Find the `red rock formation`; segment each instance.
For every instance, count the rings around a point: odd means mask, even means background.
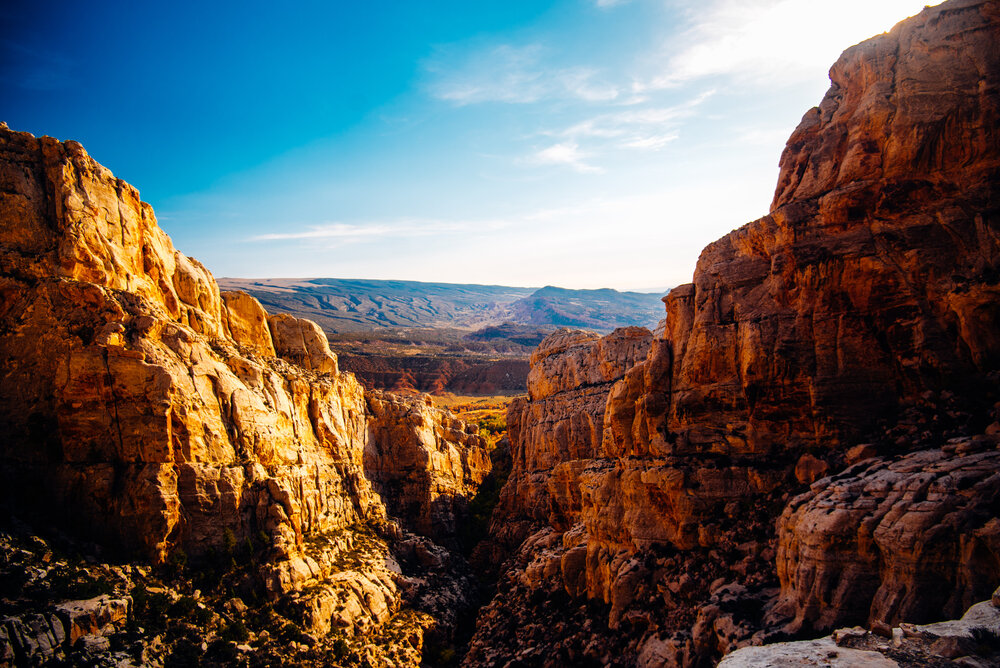
[[[491,468],[485,440],[478,433],[478,425],[467,425],[456,417],[447,418],[421,398],[414,399],[373,391],[366,394],[370,417],[368,439],[364,460],[365,470],[388,503],[390,512],[397,516],[409,518],[412,530],[450,544],[458,534],[459,523],[466,518],[466,506]]]
[[[1000,175],[1000,61],[997,50],[1000,22],[992,2],[954,2],[930,9],[888,33],[848,50],[831,70],[832,86],[819,108],[808,112],[786,148],[772,213],[709,245],[702,253],[693,282],[668,294],[665,333],[646,362],[633,368],[608,402],[606,453],[654,460],[643,463],[621,462],[601,499],[625,499],[623,514],[648,517],[654,491],[670,500],[671,511],[631,529],[608,527],[606,507],[587,525],[591,532],[638,544],[653,525],[655,537],[685,548],[704,537],[694,535],[735,498],[767,494],[788,476],[781,468],[803,463],[802,454],[838,465],[844,452],[881,419],[891,417],[901,398],[948,387],[971,399],[1000,363],[1000,290],[996,278],[1000,262],[996,190]],[[663,476],[652,477],[658,459],[693,455],[706,452],[747,463],[720,469],[722,477],[679,479],[678,462],[667,459]],[[629,471],[635,468],[643,483],[629,484]]]
[[[842,469],[847,459],[870,458],[872,447],[855,448],[884,422],[892,424],[904,404],[928,392],[949,391],[955,404],[922,431],[916,426],[878,451],[887,456],[983,428],[1000,365],[1000,198],[1000,15],[994,2],[951,0],[845,52],[831,70],[832,86],[819,107],[808,112],[786,146],[772,211],[705,248],[692,281],[664,298],[667,317],[647,359],[628,370],[608,394],[601,444],[584,428],[555,448],[550,415],[595,410],[590,400],[575,400],[552,412],[543,391],[512,407],[509,418],[516,467],[507,496],[524,498],[522,513],[541,521],[549,504],[536,490],[558,489],[575,512],[549,520],[556,531],[570,531],[520,555],[515,565],[535,587],[556,587],[609,604],[608,624],[621,635],[617,647],[654,665],[692,665],[748,641],[764,624],[761,602],[729,605],[709,593],[729,578],[761,587],[774,581],[773,523],[792,490],[813,480],[815,501],[795,500],[782,520],[782,604],[769,619],[773,625],[783,611],[797,619],[788,629],[825,628],[843,621],[852,602],[862,601],[873,619],[922,616],[937,602],[952,612],[999,581],[992,531],[976,513],[949,513],[960,502],[944,481],[938,494],[923,497],[929,472],[902,462],[886,464],[899,494],[885,518],[861,492],[855,507],[824,474]],[[956,479],[984,481],[984,504],[995,505],[996,490],[985,482],[997,464],[988,456],[956,459],[946,467]],[[532,604],[530,596],[504,592],[481,622],[485,633],[496,633],[505,609]],[[659,555],[673,552],[692,574],[706,557],[717,564],[680,586],[676,567]],[[649,592],[674,588],[665,612],[650,613]],[[954,601],[943,601],[934,590],[933,575],[955,586]],[[840,509],[831,524],[818,520],[826,506]],[[574,379],[597,371],[592,368],[572,369]],[[534,360],[532,374],[546,374],[542,360]],[[497,518],[517,516],[508,503]],[[957,415],[974,415],[959,427]],[[920,539],[922,527],[938,533]],[[571,477],[556,473],[571,464]]]
[[[515,399],[508,409],[507,423],[512,445],[513,466],[509,484],[503,491],[493,523],[493,535],[512,548],[525,539],[532,528],[549,523],[564,530],[575,522],[580,508],[579,477],[588,461],[601,456],[600,447],[604,429],[604,407],[613,383],[623,377],[627,369],[647,355],[651,339],[650,331],[629,326],[604,337],[589,332],[560,330],[547,337],[533,354],[528,379],[529,400]]]

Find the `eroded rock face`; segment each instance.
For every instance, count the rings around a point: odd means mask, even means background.
[[[967,1],[943,4],[845,52],[831,70],[832,86],[820,106],[808,112],[786,146],[772,213],[713,243],[702,252],[693,283],[668,294],[665,345],[657,348],[647,367],[632,372],[647,375],[630,396],[639,399],[664,390],[670,399],[614,428],[623,434],[649,434],[636,445],[621,437],[624,450],[647,447],[656,455],[709,451],[735,454],[836,449],[870,429],[875,418],[895,409],[899,398],[929,389],[969,389],[998,364],[998,287],[995,275],[1000,249],[996,229],[997,125],[999,118],[996,8],[992,3]]]
[[[63,519],[103,541],[162,560],[179,547],[192,557],[221,547],[227,531],[238,542],[264,531],[271,538],[276,559],[293,559],[306,535],[335,531],[353,524],[384,522],[386,501],[372,489],[364,459],[370,436],[397,419],[401,428],[372,446],[389,449],[388,439],[421,439],[405,420],[408,409],[393,406],[371,414],[362,388],[350,374],[340,374],[322,331],[313,323],[281,315],[270,316],[247,293],[221,293],[208,270],[174,249],[137,192],[91,159],[79,144],[0,129],[0,209],[4,222],[0,234],[0,429],[4,434],[0,452],[8,495],[22,503],[31,498],[72,515]],[[422,430],[464,434],[464,424],[445,414],[428,410]],[[430,490],[454,485],[452,471],[431,470],[420,481]],[[468,436],[445,443],[467,458],[465,449],[479,446]],[[479,480],[472,474],[456,493],[468,493]]]
[[[315,323],[305,319],[299,319],[287,314],[278,314],[268,317],[268,324],[277,353],[282,357],[299,366],[322,373],[336,374],[338,369],[336,356],[330,351],[328,341],[322,329]]]
[[[609,605],[606,624],[618,630],[617,650],[645,665],[697,665],[745,643],[766,641],[772,629],[829,628],[846,620],[854,602],[872,619],[918,617],[937,607],[955,611],[998,581],[989,511],[979,512],[943,472],[953,465],[962,484],[984,485],[983,503],[993,503],[994,448],[976,465],[953,450],[937,465],[907,451],[939,448],[948,438],[982,433],[991,420],[1000,354],[1000,213],[996,189],[1000,179],[1000,16],[994,2],[954,0],[933,8],[844,53],[831,70],[832,87],[818,108],[808,112],[786,147],[771,213],[705,247],[691,284],[676,288],[665,298],[666,316],[646,359],[627,369],[608,392],[598,442],[594,417],[558,435],[552,415],[598,415],[602,399],[582,390],[601,375],[600,366],[577,358],[548,360],[543,346],[533,360],[531,400],[511,406],[509,417],[515,467],[496,517],[529,517],[535,530],[547,525],[561,537],[518,557],[507,576]],[[506,610],[530,618],[540,610],[512,587],[502,592],[481,621],[495,635]],[[926,425],[908,422],[904,412],[923,395],[950,395],[950,405]],[[707,595],[728,581],[745,588],[726,609]],[[844,490],[847,462],[858,462],[846,477],[872,466],[884,472]],[[955,586],[954,595],[925,596],[934,577]],[[514,635],[514,647],[561,642],[559,634],[527,639]],[[643,598],[665,590],[667,612],[643,614],[660,604]],[[782,516],[782,554],[775,567],[775,519]],[[812,483],[812,496],[791,498]],[[570,511],[555,514],[556,498]],[[779,573],[782,604],[775,605]],[[984,580],[973,588],[971,573]]]
[[[278,606],[308,633],[358,639],[379,637],[379,647],[392,649],[394,635],[407,638],[389,663],[418,664],[425,630],[446,638],[475,597],[475,586],[462,558],[410,530],[452,544],[469,499],[491,467],[482,438],[450,413],[376,392],[367,395],[353,375],[341,372],[317,324],[285,315],[269,315],[253,297],[241,292],[221,293],[210,273],[196,261],[176,251],[137,192],[91,159],[78,144],[13,132],[3,125],[0,129],[0,480],[7,507],[26,513],[39,511],[88,540],[155,563],[209,562],[243,549],[254,556],[239,581]],[[96,655],[110,651],[104,631],[120,621],[128,607],[116,598],[110,612],[70,601],[54,612],[32,608],[0,629],[3,648],[38,661],[85,650]],[[326,643],[338,652],[344,643]]]
[[[220,293],[225,306],[223,313],[225,331],[232,340],[258,354],[267,357],[274,357],[276,353],[268,322],[268,315],[259,302],[245,291],[224,291]]]
[[[778,523],[777,567],[784,594],[777,613],[793,617],[792,628],[807,627],[826,630],[843,623],[872,623],[925,622],[945,616],[957,616],[974,602],[989,596],[1000,568],[1000,523],[993,509],[1000,494],[1000,456],[996,438],[983,437],[958,439],[940,449],[921,451],[889,460],[875,459],[857,464],[831,478],[815,483],[810,491],[790,501]]]
[[[931,390],[949,389],[974,405],[1000,359],[1000,285],[995,281],[1000,260],[996,187],[1000,161],[995,128],[1000,117],[1000,58],[995,47],[1000,30],[995,4],[981,2],[954,2],[931,8],[888,33],[848,50],[831,70],[832,86],[819,108],[809,112],[787,146],[772,213],[711,244],[703,251],[692,283],[668,294],[663,338],[655,343],[648,360],[634,367],[611,393],[606,420],[605,452],[626,458],[591,488],[600,490],[587,521],[590,534],[637,546],[645,536],[684,549],[713,538],[704,531],[733,502],[767,495],[796,478],[806,482],[823,474],[825,466],[843,467],[844,453],[881,420],[893,419],[901,400]],[[701,462],[708,454],[720,462],[708,471]]]
[[[719,664],[719,668],[767,668],[778,665],[787,667],[824,665],[833,668],[849,668],[855,666],[884,666],[888,668],[919,668],[930,665],[957,665],[992,666],[1000,662],[1000,648],[996,641],[996,630],[1000,624],[1000,609],[997,604],[998,592],[994,592],[993,599],[973,604],[960,618],[926,625],[903,623],[895,627],[884,625],[875,634],[860,627],[838,629],[830,636],[815,640],[778,643],[761,647],[748,647],[729,654]]]
[[[369,415],[368,438],[364,460],[365,468],[376,487],[388,501],[390,512],[395,515],[408,518],[413,530],[446,543],[454,542],[460,523],[466,518],[468,501],[492,468],[485,439],[478,435],[478,425],[469,425],[439,409],[433,407],[423,398],[409,398],[371,390],[367,395]]]
[[[537,526],[550,523],[564,531],[576,521],[580,508],[579,477],[590,460],[602,457],[601,444],[603,436],[605,404],[613,383],[623,377],[627,369],[647,355],[652,337],[649,331],[638,327],[620,328],[604,337],[589,332],[560,330],[547,337],[533,354],[528,379],[529,399],[515,399],[509,406],[507,419],[512,445],[513,469],[493,520],[493,536],[511,548],[516,547]]]

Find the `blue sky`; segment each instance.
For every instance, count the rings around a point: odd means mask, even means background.
[[[138,188],[180,250],[203,261],[217,276],[382,278],[582,288],[659,289],[689,281],[702,246],[768,211],[784,141],[807,109],[819,102],[828,85],[827,70],[843,49],[919,11],[927,0],[845,0],[834,4],[805,0],[641,0],[316,2],[284,7],[269,3],[14,2],[0,8],[0,118],[16,129],[79,141],[103,164]]]

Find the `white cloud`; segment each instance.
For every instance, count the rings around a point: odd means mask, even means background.
[[[585,162],[590,155],[581,151],[575,142],[562,142],[536,152],[530,157],[530,162],[537,165],[550,165],[567,166],[581,173],[603,173],[604,170]]]
[[[621,5],[630,2],[630,0],[596,0],[595,5],[600,8],[606,9]]]
[[[661,148],[668,143],[677,139],[679,135],[675,134],[666,134],[650,135],[636,138],[625,142],[621,145],[626,148],[631,148],[645,150],[656,150]]]
[[[687,12],[693,18],[689,27],[679,38],[666,45],[663,55],[667,60],[666,68],[643,85],[641,89],[668,88],[704,77],[719,75],[739,76],[755,84],[793,83],[812,80],[824,73],[846,47],[888,30],[898,21],[921,10],[927,0],[842,0],[836,3],[818,3],[813,0],[718,0],[710,5],[697,4],[697,10]]]

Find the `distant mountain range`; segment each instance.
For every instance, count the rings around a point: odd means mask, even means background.
[[[621,326],[634,325],[654,327],[665,314],[660,293],[620,292],[612,289],[574,290],[555,287],[533,288],[405,281],[318,278],[308,279],[256,279],[222,278],[217,280],[222,290],[244,290],[257,298],[269,312],[284,312],[314,320],[329,333],[358,332],[392,328],[443,328],[473,331],[508,323],[541,327],[574,327],[606,332]]]

